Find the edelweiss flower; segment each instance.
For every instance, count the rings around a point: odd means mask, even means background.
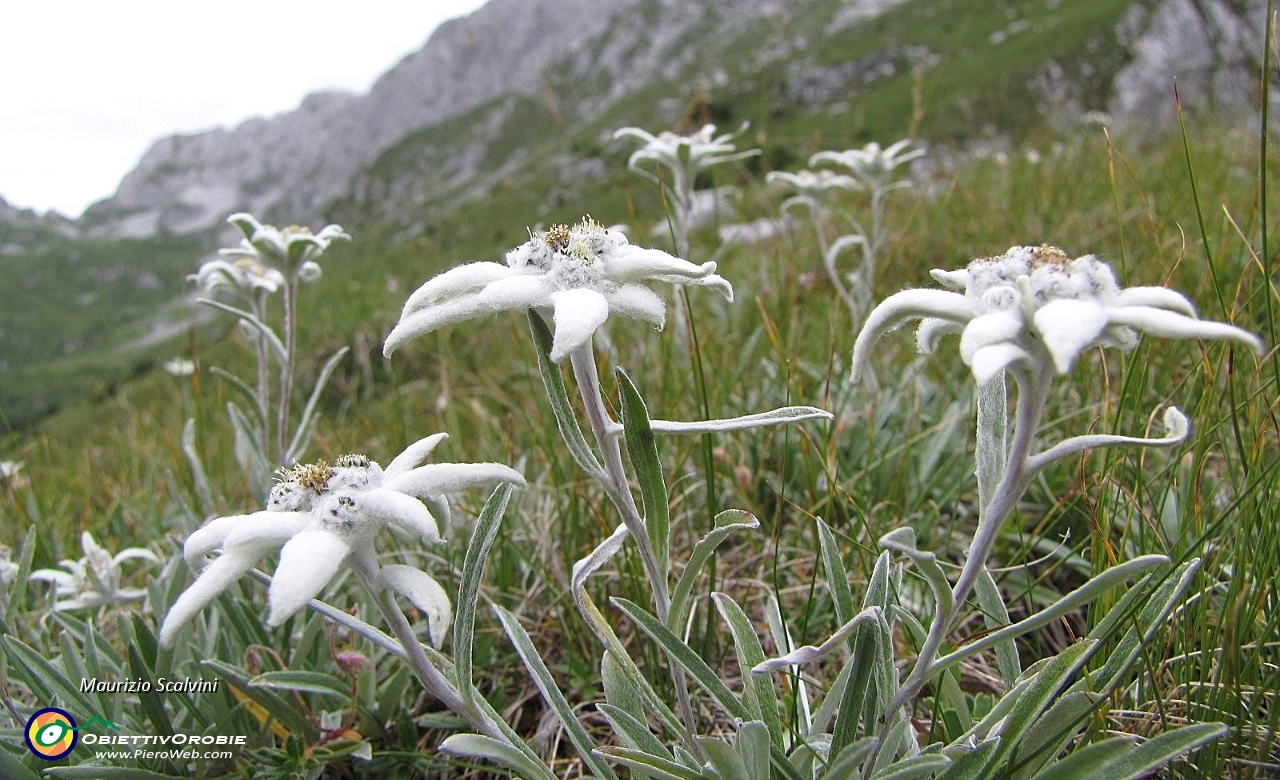
[[[196,370],[196,363],[189,359],[179,357],[163,362],[163,369],[172,375],[178,377],[185,377],[193,375]]]
[[[1,587],[6,595],[9,588],[15,580],[20,569],[19,565],[11,560],[11,551],[9,547],[4,545],[0,545],[0,589]]]
[[[745,122],[736,132],[715,136],[716,126],[709,123],[690,135],[682,136],[669,131],[661,132],[656,136],[640,128],[626,127],[615,131],[613,139],[632,138],[640,140],[644,145],[630,156],[627,167],[637,170],[639,165],[650,162],[666,166],[674,172],[693,175],[715,165],[759,154],[759,149],[737,152],[732,140],[747,128]]]
[[[641,319],[662,327],[665,321],[665,303],[656,293],[638,282],[651,281],[711,287],[732,301],[732,286],[715,272],[717,263],[693,264],[662,251],[631,246],[624,235],[586,218],[573,228],[558,224],[507,254],[506,265],[485,260],[456,267],[429,280],[408,298],[399,321],[385,341],[384,354],[389,355],[410,339],[448,325],[497,312],[532,308],[553,310],[555,329],[552,360],[561,361],[575,348],[586,343],[611,313]]]
[[[220,548],[222,552],[171,607],[160,630],[161,645],[171,646],[182,626],[269,553],[280,550],[280,560],[268,594],[268,626],[276,627],[315,598],[348,558],[378,575],[374,586],[387,587],[407,597],[428,616],[433,643],[440,644],[451,620],[448,596],[432,577],[410,566],[377,567],[373,542],[378,530],[389,523],[412,532],[431,544],[441,542],[437,517],[448,520],[448,504],[443,494],[502,482],[524,485],[521,474],[497,463],[419,465],[447,434],[439,433],[413,444],[384,468],[361,455],[342,456],[331,466],[323,461],[287,469],[271,493],[264,512],[216,518],[192,534],[185,543],[184,556],[193,569],[201,565],[206,555]]]
[[[317,234],[313,235],[309,228],[294,226],[279,229],[271,225],[263,225],[252,215],[238,212],[227,219],[246,235],[238,248],[219,250],[223,257],[250,260],[281,273],[286,277],[297,277],[305,282],[319,275],[319,267],[315,262],[328,248],[332,241],[351,238],[337,225],[328,225]]]
[[[823,197],[837,190],[852,190],[859,189],[861,185],[857,179],[828,170],[813,171],[805,169],[794,173],[779,171],[771,171],[765,176],[768,183],[780,182],[794,189],[799,197],[818,198]]]
[[[113,556],[98,544],[89,532],[83,532],[81,542],[84,557],[78,560],[63,560],[58,563],[65,571],[42,569],[31,573],[30,580],[52,582],[55,587],[55,595],[61,600],[55,601],[53,608],[60,611],[68,610],[91,609],[106,605],[122,604],[143,599],[147,594],[144,589],[121,588],[123,562],[133,559],[143,560],[154,565],[161,564],[160,559],[149,550],[142,548],[128,548]]]
[[[826,151],[815,154],[810,160],[810,165],[817,165],[824,162],[834,163],[847,168],[861,181],[874,189],[885,184],[891,176],[893,169],[924,154],[924,150],[918,149],[902,154],[898,154],[912,142],[907,139],[903,139],[883,149],[875,142],[870,143],[859,149],[851,149],[840,152]]]
[[[909,320],[924,319],[916,333],[920,352],[931,352],[937,336],[946,332],[961,332],[960,355],[981,386],[1007,368],[1035,369],[1049,366],[1064,375],[1083,351],[1097,345],[1132,349],[1138,340],[1134,329],[1169,338],[1223,339],[1238,342],[1261,354],[1263,345],[1254,335],[1228,324],[1197,320],[1193,305],[1179,293],[1163,287],[1119,288],[1111,268],[1092,255],[1071,259],[1059,248],[1014,246],[1002,256],[975,260],[965,270],[931,272],[936,280],[960,292],[924,289],[902,291],[888,298],[872,312],[857,339],[853,357],[853,373],[856,377],[867,360],[870,346],[884,333]]]
[[[269,295],[277,292],[284,283],[284,275],[274,268],[269,268],[248,257],[241,257],[233,261],[221,259],[210,260],[202,264],[196,273],[188,276],[205,294],[211,295],[221,288],[227,288],[237,293],[248,295],[263,292]],[[318,278],[320,271],[319,266],[313,262],[308,261],[307,278]],[[223,250],[238,253],[241,249]]]
[[[0,461],[0,481],[8,481],[16,478],[25,465],[23,461],[6,461]]]

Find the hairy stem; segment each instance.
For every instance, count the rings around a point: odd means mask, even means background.
[[[255,341],[257,370],[257,406],[258,418],[263,426],[259,434],[258,447],[265,457],[269,453],[270,439],[269,427],[270,415],[269,390],[270,352],[266,334],[259,331]],[[253,300],[252,312],[261,322],[266,322],[266,305],[268,293],[263,289],[257,293]]]
[[[276,427],[276,437],[277,445],[275,462],[282,466],[292,465],[283,462],[287,452],[289,411],[296,361],[297,319],[297,304],[298,282],[296,278],[286,278],[283,293],[285,344],[285,358],[280,375],[280,396],[278,400]]]
[[[960,575],[952,590],[951,609],[938,611],[914,667],[893,698],[883,717],[886,723],[891,721],[898,711],[916,696],[930,677],[939,649],[951,630],[965,601],[983,571],[1004,522],[1015,507],[1026,488],[1025,472],[1032,442],[1039,424],[1051,385],[1052,367],[1046,364],[1031,375],[1014,374],[1019,386],[1014,433],[1002,475],[986,505],[981,507],[979,522]],[[979,441],[990,435],[990,431],[979,432]]]
[[[376,564],[365,556],[356,555],[352,557],[355,569],[363,585],[373,598],[384,618],[392,628],[393,633],[405,652],[407,661],[424,688],[450,710],[464,719],[480,733],[505,742],[511,742],[507,731],[477,708],[466,703],[440,670],[435,667],[427,656],[406,617],[391,593],[376,584],[377,571]]]
[[[614,490],[607,490],[637,546],[653,591],[655,614],[662,623],[666,624],[670,614],[670,597],[669,586],[649,538],[645,522],[641,517],[630,488],[622,462],[619,440],[608,435],[610,428],[618,425],[610,417],[604,402],[591,343],[591,340],[571,351],[570,360],[589,423],[596,438],[598,447],[604,459],[606,474]],[[693,739],[695,735],[693,710],[683,668],[671,659],[672,678],[688,743],[700,755],[700,748]]]

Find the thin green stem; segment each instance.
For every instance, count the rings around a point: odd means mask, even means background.
[[[1260,221],[1260,254],[1264,268],[1263,290],[1269,342],[1273,346],[1277,344],[1276,317],[1274,312],[1271,291],[1271,280],[1275,277],[1274,261],[1269,250],[1268,178],[1267,169],[1271,118],[1270,105],[1270,73],[1276,27],[1275,0],[1268,0],[1264,44],[1264,53],[1261,70],[1262,94],[1260,117],[1259,201]],[[1280,387],[1280,361],[1272,360],[1275,384]]]

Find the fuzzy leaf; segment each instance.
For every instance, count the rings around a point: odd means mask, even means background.
[[[765,412],[729,418],[700,421],[685,421],[651,420],[652,431],[658,434],[691,435],[753,429],[771,426],[798,423],[811,420],[829,420],[834,417],[831,413],[815,407],[803,406],[789,406]]]
[[[1109,780],[1134,780],[1149,776],[1150,772],[1171,762],[1179,756],[1219,739],[1228,732],[1227,726],[1220,723],[1206,723],[1186,726],[1167,731],[1143,743],[1131,751],[1120,755],[1109,762],[1094,777],[1105,777]]]
[[[854,618],[855,604],[846,568],[841,557],[840,548],[831,529],[821,518],[816,518],[816,525],[818,533],[819,547],[827,582],[828,589],[831,593],[838,623],[845,624]]]
[[[350,685],[327,673],[302,670],[282,670],[262,673],[249,680],[250,685],[259,688],[331,695],[346,699],[351,695]]]
[[[1010,620],[1003,596],[989,570],[983,568],[979,573],[975,586],[975,591],[984,620],[984,624],[988,629],[997,630],[1009,624]],[[998,669],[1006,685],[1011,686],[1021,673],[1021,664],[1015,643],[1011,638],[995,645],[995,655]]]
[[[577,719],[572,706],[558,688],[554,677],[537,651],[532,641],[514,615],[496,604],[494,609],[510,639],[547,703],[556,714],[570,740],[591,771],[602,780],[618,780],[612,770],[594,752],[594,745],[591,737]]]
[[[949,767],[952,762],[945,756],[938,754],[919,754],[895,763],[873,774],[870,780],[912,780],[916,778],[930,776],[934,773]]]
[[[674,761],[674,756],[652,733],[647,724],[640,719],[616,706],[602,703],[597,705],[597,710],[608,720],[614,731],[628,748]]]
[[[472,678],[473,650],[475,619],[479,596],[479,590],[490,551],[495,540],[513,490],[513,485],[503,483],[496,488],[486,502],[477,520],[465,554],[457,599],[453,638],[454,682],[464,702],[469,705],[474,704],[475,693]]]
[[[999,737],[981,742],[961,755],[957,756],[950,750],[952,761],[951,766],[938,776],[936,780],[980,780],[989,776],[987,769],[999,745]]]
[[[756,780],[749,775],[745,764],[736,750],[723,740],[712,737],[698,737],[697,741],[720,780]]]
[[[627,767],[638,773],[642,773],[657,780],[706,780],[705,776],[699,771],[692,770],[681,763],[633,749],[621,747],[607,747],[595,751],[595,755]]]
[[[989,634],[942,657],[930,668],[935,672],[950,668],[962,660],[1006,641],[1017,637],[1056,621],[1059,617],[1100,596],[1107,591],[1133,579],[1143,572],[1168,562],[1167,557],[1156,555],[1144,555],[1125,562],[1103,572],[1045,609],[1026,619]],[[1131,596],[1137,598],[1135,592],[1142,589],[1136,586],[1127,593],[1122,602],[1128,604]],[[1095,630],[1089,638],[1099,639],[1103,637]]]
[[[728,536],[731,532],[738,530],[755,530],[759,528],[759,521],[752,514],[739,510],[726,510],[716,515],[713,529],[696,543],[672,593],[669,624],[673,626],[683,625],[686,618],[686,611],[695,582],[703,567],[718,547]]]
[[[526,780],[539,780],[556,777],[545,766],[534,761],[516,748],[491,737],[475,734],[457,734],[449,737],[440,745],[439,750],[443,753],[475,759],[491,761],[512,771]]]
[[[724,712],[731,717],[740,720],[752,719],[749,710],[737,699],[718,674],[709,667],[705,660],[656,618],[641,607],[623,598],[615,597],[610,601],[629,617],[647,634],[662,647],[674,663],[684,667],[697,684],[704,689]]]
[[[1073,676],[1083,667],[1096,643],[1090,640],[1084,640],[1067,648],[1047,662],[1020,695],[1004,721],[1000,730],[1001,742],[992,761],[992,766],[999,766],[1004,758],[1016,755],[1014,751],[1021,748],[1032,724],[1057,698]]]
[[[765,656],[759,638],[742,608],[729,595],[722,593],[713,593],[712,597],[722,618],[728,626],[733,637],[736,657],[740,669],[752,669],[765,662]],[[743,685],[752,692],[747,708],[755,710],[752,715],[762,722],[772,743],[782,749],[785,745],[781,720],[778,714],[778,703],[772,679],[764,674],[748,674]]]
[[[634,385],[622,369],[618,368],[615,372],[619,387],[624,433],[627,450],[639,484],[643,506],[646,532],[665,587],[670,565],[670,515],[667,490],[655,441],[645,404]]]

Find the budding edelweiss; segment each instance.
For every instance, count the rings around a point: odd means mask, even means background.
[[[320,270],[316,262],[334,240],[349,240],[350,236],[337,225],[329,225],[314,234],[308,227],[290,226],[282,230],[268,224],[261,223],[251,214],[239,213],[231,216],[228,221],[237,226],[245,236],[237,248],[220,250],[222,256],[229,259],[247,259],[271,269],[275,269],[286,277],[307,280],[319,275]]]
[[[339,456],[331,467],[325,460],[281,470],[282,481],[273,488],[265,510],[250,514],[216,518],[192,534],[185,543],[184,556],[191,568],[199,568],[210,553],[220,549],[222,554],[208,566],[172,606],[160,630],[161,644],[172,645],[180,628],[266,555],[279,549],[281,558],[270,588],[268,625],[277,626],[314,599],[345,562],[353,559],[377,571],[377,585],[404,595],[429,617],[433,642],[441,642],[452,618],[448,598],[430,575],[408,566],[376,567],[374,537],[387,524],[400,526],[432,544],[441,542],[439,518],[447,521],[448,503],[443,494],[500,483],[525,484],[520,473],[497,463],[419,465],[447,435],[437,434],[413,444],[385,468],[361,454]]]
[[[123,563],[130,560],[139,560],[150,566],[161,564],[161,559],[146,548],[128,548],[114,555],[99,545],[89,531],[81,535],[81,545],[84,556],[78,560],[63,560],[58,563],[65,571],[42,569],[30,573],[30,580],[52,582],[57,599],[52,608],[57,611],[69,611],[119,605],[146,599],[147,590],[121,587],[124,580]]]
[[[732,301],[732,286],[717,274],[714,261],[696,265],[659,250],[632,246],[621,232],[609,230],[587,216],[575,226],[557,225],[507,253],[506,264],[484,261],[459,266],[432,278],[409,297],[399,321],[386,340],[383,351],[388,355],[410,340],[444,326],[498,312],[532,308],[552,312],[556,326],[551,359],[562,361],[573,349],[586,343],[611,313],[641,319],[661,327],[665,321],[665,302],[641,282],[651,281],[709,287]]]
[[[981,386],[1006,369],[1031,371],[1044,366],[1064,375],[1083,351],[1093,346],[1135,347],[1138,331],[1169,338],[1218,339],[1236,341],[1261,354],[1262,344],[1254,335],[1228,324],[1198,320],[1193,305],[1183,295],[1164,287],[1120,288],[1110,267],[1092,254],[1072,259],[1063,250],[1049,246],[1015,246],[1000,256],[976,259],[963,271],[932,271],[934,279],[958,292],[926,289],[906,290],[889,297],[871,313],[854,346],[853,371],[856,376],[865,365],[870,347],[882,334],[909,320],[922,319],[916,337],[921,353],[932,352],[939,334],[960,332],[960,355]]]

